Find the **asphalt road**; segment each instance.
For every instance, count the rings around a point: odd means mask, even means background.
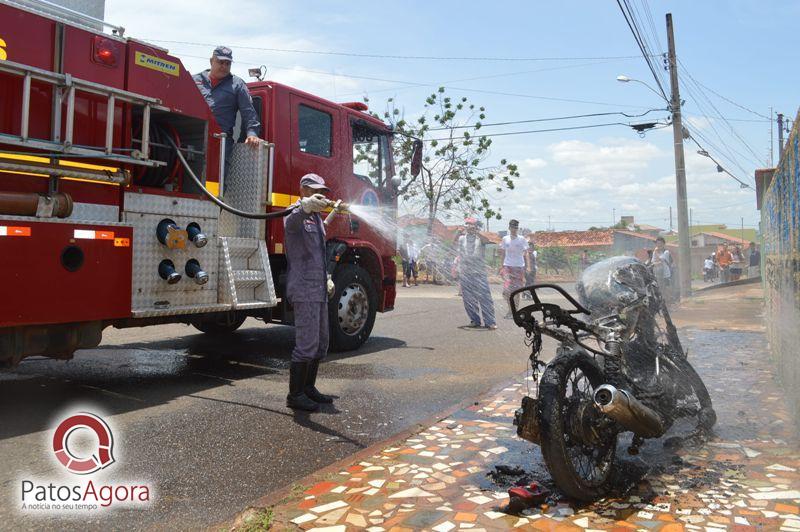
[[[526,367],[527,355],[523,333],[509,320],[500,319],[498,331],[461,329],[468,321],[454,287],[421,286],[401,289],[396,310],[378,317],[371,339],[358,351],[330,355],[320,368],[319,389],[340,396],[333,407],[314,414],[295,414],[284,406],[294,329],[250,320],[236,333],[225,337],[209,338],[189,326],[177,325],[107,331],[99,348],[81,351],[69,362],[28,358],[15,372],[0,375],[0,490],[0,528],[72,528],[76,529],[145,528],[194,529],[227,520],[253,501],[335,461],[400,432],[453,405],[478,396],[497,385],[519,377]],[[22,478],[70,479],[53,457],[51,443],[53,430],[66,411],[87,410],[106,418],[114,433],[116,462],[100,473],[110,482],[147,481],[155,490],[155,500],[148,509],[119,509],[69,519],[23,515],[19,510]],[[503,317],[498,286],[494,286],[498,316]]]

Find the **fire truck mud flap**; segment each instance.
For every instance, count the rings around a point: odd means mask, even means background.
[[[17,366],[22,359],[28,356],[44,356],[61,359],[72,359],[75,350],[79,349],[96,347],[100,343],[102,336],[103,324],[99,321],[50,325],[35,325],[0,329],[0,369],[12,369]]]

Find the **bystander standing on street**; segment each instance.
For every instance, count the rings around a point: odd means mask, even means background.
[[[757,248],[755,242],[749,242],[749,258],[748,277],[752,277],[751,278],[760,276],[760,265],[761,259],[760,252]]]
[[[459,237],[458,246],[460,273],[460,283],[465,310],[470,320],[469,327],[480,327],[482,319],[485,327],[492,330],[497,328],[495,317],[495,312],[488,281],[485,258],[485,247],[478,232],[480,222],[474,218],[466,218],[465,223],[467,233]]]
[[[672,298],[672,272],[674,262],[670,253],[666,248],[664,237],[658,237],[656,240],[656,246],[653,250],[649,262],[653,267],[654,272],[660,288],[665,300],[670,301]]]
[[[715,272],[716,266],[714,261],[713,256],[708,256],[704,261],[703,271],[704,275],[704,281],[709,282],[713,281],[715,277]]]
[[[415,285],[417,285],[418,269],[417,261],[418,259],[418,251],[415,244],[410,238],[409,234],[404,234],[404,240],[400,247],[399,252],[402,261],[403,283],[403,287],[410,287],[412,277]]]
[[[584,249],[581,253],[580,258],[580,265],[581,271],[585,270],[589,265],[589,259],[588,250]]]
[[[528,266],[526,270],[525,283],[527,287],[535,284],[538,270],[538,252],[535,248],[535,245],[532,233],[528,235],[528,243],[529,247],[528,252]],[[524,293],[522,298],[529,299],[531,298],[529,293]]]
[[[724,283],[730,281],[730,267],[733,259],[727,245],[723,243],[721,249],[717,253],[716,257],[717,263],[720,269],[720,282]]]
[[[518,234],[519,224],[518,220],[512,219],[509,223],[509,234],[503,237],[499,247],[501,266],[499,270],[504,282],[503,291],[503,298],[509,306],[508,311],[504,317],[508,319],[512,318],[510,299],[511,293],[525,285],[525,277],[529,264],[529,258],[528,254],[529,246],[527,240]]]
[[[730,269],[730,280],[733,281],[739,280],[742,274],[744,266],[744,258],[741,247],[739,244],[735,245],[731,254],[732,258]]]

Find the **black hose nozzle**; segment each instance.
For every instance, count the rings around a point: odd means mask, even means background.
[[[160,277],[168,282],[168,284],[174,284],[180,281],[182,277],[181,274],[176,271],[174,263],[170,259],[165,259],[160,262],[158,268],[158,272]]]
[[[187,232],[189,240],[193,242],[195,246],[199,248],[203,247],[207,244],[208,240],[207,236],[203,233],[199,224],[195,222],[191,222],[187,227]]]
[[[196,259],[190,259],[185,266],[185,271],[188,277],[192,278],[196,284],[201,285],[205,284],[209,281],[209,276],[202,268],[199,263]]]

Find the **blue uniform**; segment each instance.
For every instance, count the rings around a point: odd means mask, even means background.
[[[298,203],[284,221],[286,254],[288,265],[286,294],[289,302],[293,305],[295,318],[296,345],[292,353],[292,362],[307,362],[324,358],[327,352],[329,342],[327,292],[327,272],[325,260],[325,230],[321,216],[317,213],[306,214]]]
[[[484,325],[488,327],[496,324],[493,302],[489,286],[484,257],[484,247],[477,235],[462,235],[459,239],[458,244],[460,271],[459,273],[464,306],[472,325],[481,325],[481,314]]]
[[[193,78],[198,88],[212,111],[216,120],[223,132],[227,134],[226,145],[226,161],[230,160],[230,154],[235,141],[232,137],[237,111],[241,113],[243,126],[248,136],[258,136],[260,125],[252,100],[244,80],[231,74],[222,79],[213,88],[209,76],[210,69],[195,75]]]

